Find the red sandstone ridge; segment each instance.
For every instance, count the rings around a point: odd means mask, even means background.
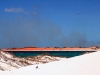
[[[71,48],[73,47],[65,47],[61,48],[57,47],[48,47],[44,48],[34,47],[30,47],[18,48],[14,48],[2,49],[2,51],[95,51],[100,50],[100,48],[97,46],[94,46],[86,48],[77,47]]]

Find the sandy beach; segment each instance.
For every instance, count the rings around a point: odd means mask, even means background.
[[[79,56],[78,56],[71,58],[65,59],[61,59],[61,60],[48,63],[44,64],[40,64],[32,65],[24,67],[17,69],[16,69],[9,71],[0,71],[0,75],[100,75],[100,51],[96,51],[98,52],[94,52],[92,53],[86,54]],[[35,67],[39,66],[38,67],[38,68]]]

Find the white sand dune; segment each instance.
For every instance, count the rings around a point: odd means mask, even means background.
[[[63,59],[59,61],[56,61],[44,64],[39,64],[38,66],[38,70],[36,67],[37,65],[34,65],[20,68],[20,69],[9,71],[0,71],[0,75],[100,75],[100,51],[92,53],[91,53],[75,57],[67,59]]]
[[[9,70],[8,71],[13,69],[17,69],[23,67],[31,65],[39,64],[43,63],[47,63],[55,61],[62,59],[63,58],[51,56],[47,55],[43,54],[45,55],[41,54],[43,55],[33,56],[32,58],[32,56],[25,58],[23,58],[17,57],[12,54],[8,52],[5,52],[1,51],[0,54],[0,70],[3,71]]]

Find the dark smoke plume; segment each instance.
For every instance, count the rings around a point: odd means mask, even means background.
[[[61,27],[56,26],[54,23],[46,21],[39,19],[31,19],[17,18],[17,19],[6,21],[8,20],[0,20],[0,48],[16,47],[34,46],[41,47],[45,47],[47,46],[52,47],[56,46],[61,47],[76,46],[87,47],[85,46],[99,45],[100,43],[100,42],[96,43],[92,41],[88,41],[87,38],[88,37],[84,34],[82,34],[78,32],[71,32],[70,34],[66,34],[69,36],[64,36],[61,29],[59,28]]]

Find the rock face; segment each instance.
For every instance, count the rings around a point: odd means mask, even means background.
[[[54,57],[46,55],[41,55],[33,57],[32,56],[24,58],[16,57],[14,55],[7,52],[5,52],[1,51],[0,54],[0,70],[6,71],[4,70],[18,69],[18,68],[30,65],[38,64],[42,63],[42,64],[54,61],[57,61],[61,59],[60,57]]]

